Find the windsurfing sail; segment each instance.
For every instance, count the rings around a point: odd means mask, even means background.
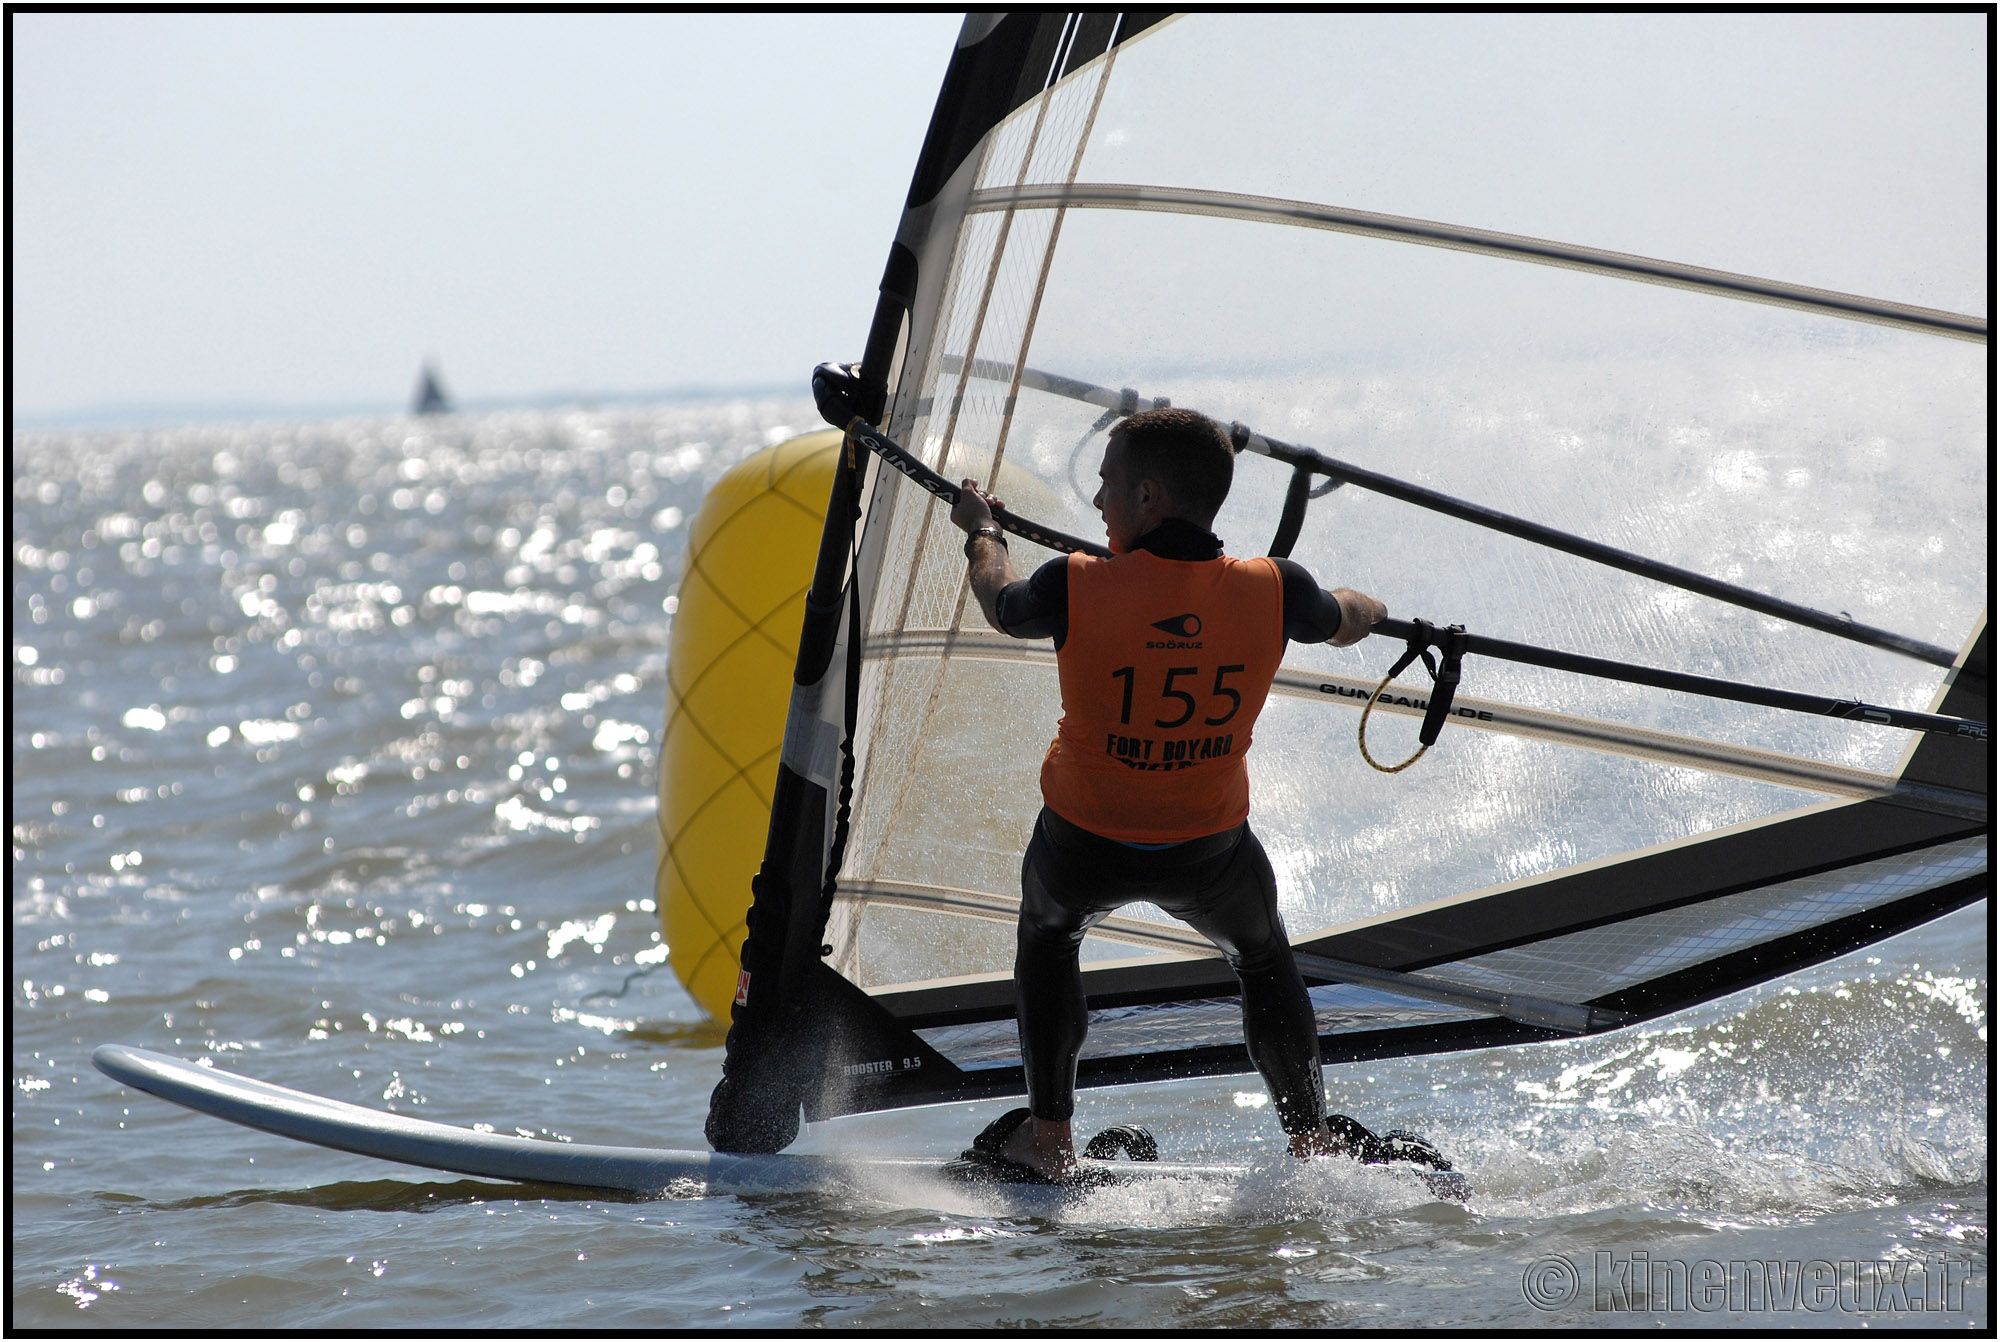
[[[778,1149],[806,1118],[1022,1091],[1011,977],[1019,861],[1040,803],[1037,770],[1060,710],[1051,649],[986,629],[938,493],[974,477],[1029,520],[1012,550],[1020,572],[1103,531],[1089,504],[1105,430],[1119,415],[1170,401],[1227,423],[1245,451],[1217,529],[1235,554],[1288,550],[1323,582],[1366,590],[1451,644],[1462,677],[1434,748],[1399,774],[1373,771],[1355,742],[1362,709],[1378,754],[1409,754],[1434,690],[1419,670],[1383,687],[1403,637],[1290,649],[1252,754],[1253,822],[1272,856],[1329,1062],[1546,1040],[1654,1018],[1854,949],[1985,897],[1989,839],[1987,24],[1980,14],[1034,14],[967,19],[918,162],[861,365],[863,399],[823,532],[710,1141],[723,1150]],[[1080,1085],[1248,1071],[1232,974],[1200,937],[1148,906],[1127,907],[1084,942],[1091,1024]]]

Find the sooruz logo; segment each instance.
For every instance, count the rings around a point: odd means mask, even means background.
[[[1151,627],[1176,637],[1167,641],[1147,641],[1147,649],[1199,648],[1203,643],[1193,640],[1201,633],[1202,623],[1197,614],[1187,613],[1152,623]]]

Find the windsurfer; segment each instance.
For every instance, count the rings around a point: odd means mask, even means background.
[[[1149,901],[1203,933],[1227,958],[1241,982],[1246,1045],[1269,1089],[1293,1155],[1376,1155],[1381,1143],[1353,1120],[1327,1115],[1313,1011],[1278,911],[1274,870],[1251,827],[1245,753],[1287,640],[1351,646],[1387,615],[1382,602],[1352,589],[1322,590],[1304,567],[1285,559],[1231,559],[1209,528],[1232,483],[1234,450],[1216,422],[1186,409],[1157,409],[1132,416],[1111,430],[1094,504],[1107,526],[1111,559],[1075,554],[1049,561],[1024,581],[1014,570],[992,510],[1001,502],[966,479],[951,518],[965,532],[970,584],[990,625],[1012,637],[1054,639],[1064,712],[1040,775],[1044,803],[1023,861],[1015,979],[1030,1108],[1009,1113],[983,1133],[975,1149],[1052,1179],[1076,1168],[1072,1121],[1077,1063],[1088,1024],[1078,953],[1085,931],[1125,903]]]

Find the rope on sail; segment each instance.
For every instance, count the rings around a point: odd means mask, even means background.
[[[1717,579],[1553,528],[1335,459],[1311,448],[1276,440],[1238,423],[1229,427],[1238,450],[1248,451],[1422,508],[1805,627],[1947,668],[1955,664],[1956,654],[1949,649]],[[1114,410],[1124,403],[1123,393],[1075,379],[1030,369],[1020,374],[1022,386]],[[1008,380],[1013,372],[1004,365],[975,360],[971,374],[985,380]],[[954,372],[959,361],[949,361]]]
[[[1466,651],[1598,677],[1799,712],[1982,741],[1991,739],[1988,725],[1984,722],[1769,688],[1624,663],[1461,633]],[[936,497],[955,504],[960,491],[857,416],[847,427],[849,436],[903,472]],[[1052,549],[1109,556],[1108,549],[1044,527],[1005,510],[994,510],[994,520],[1001,528]],[[1419,636],[1415,623],[1386,619],[1374,627],[1382,633],[1407,639]]]
[[[1397,671],[1393,668],[1380,682],[1373,693],[1368,696],[1357,731],[1357,743],[1364,761],[1379,772],[1390,774],[1402,772],[1417,763],[1429,749],[1432,742],[1420,742],[1416,751],[1400,763],[1393,765],[1385,765],[1376,760],[1368,749],[1366,737],[1367,722],[1377,702],[1383,697]]]
[[[1439,645],[1444,649],[1444,664],[1441,668],[1433,659],[1430,651],[1432,627],[1425,621],[1415,621],[1405,650],[1392,665],[1366,703],[1357,730],[1357,743],[1363,760],[1378,772],[1393,774],[1404,771],[1421,759],[1440,734],[1444,719],[1451,710],[1460,678],[1460,665],[1465,648],[1465,632],[1461,626],[1451,627]],[[1425,705],[1418,750],[1401,763],[1391,766],[1378,762],[1367,748],[1366,731],[1369,716],[1392,680],[1420,656],[1433,681],[1433,688]]]

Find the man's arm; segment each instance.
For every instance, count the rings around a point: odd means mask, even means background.
[[[968,534],[967,548],[970,584],[988,624],[996,630],[1004,630],[997,611],[997,602],[1000,590],[1020,579],[1012,566],[1006,543],[998,536],[991,509],[1002,502],[980,489],[973,479],[962,480],[960,498],[952,509],[951,520]],[[982,526],[993,530],[981,534]]]
[[[1309,571],[1294,561],[1282,558],[1276,560],[1283,582],[1285,638],[1300,643],[1326,642],[1336,647],[1351,646],[1366,637],[1387,612],[1383,602],[1352,589],[1340,588],[1330,592],[1320,589]]]

